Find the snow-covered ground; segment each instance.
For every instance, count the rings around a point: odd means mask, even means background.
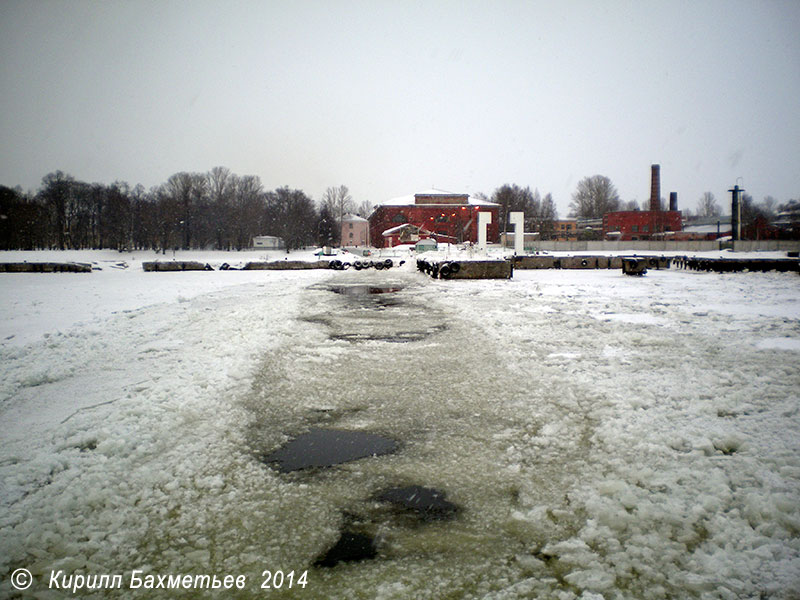
[[[800,281],[798,274],[651,271],[641,279],[610,271],[516,271],[509,281],[437,281],[415,272],[412,260],[390,271],[238,271],[143,273],[140,262],[156,258],[153,253],[78,252],[74,253],[0,253],[0,260],[77,260],[102,268],[90,274],[0,274],[0,597],[14,596],[8,576],[23,567],[35,576],[30,597],[57,598],[72,594],[46,589],[50,573],[129,574],[133,568],[156,574],[246,574],[249,586],[238,597],[259,597],[262,570],[309,571],[306,589],[283,590],[287,597],[369,598],[798,598],[800,593]],[[401,442],[399,452],[314,472],[281,474],[258,459],[299,433],[320,425],[382,433]],[[374,501],[376,492],[393,485],[423,485],[443,490],[462,510],[454,521],[409,524]],[[378,559],[320,569],[312,564],[350,526],[376,534]],[[177,258],[234,265],[286,256],[261,253],[178,253]],[[392,290],[378,296],[359,293],[382,285]],[[106,597],[125,597],[127,590],[106,590]]]

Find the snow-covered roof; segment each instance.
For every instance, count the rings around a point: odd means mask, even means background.
[[[731,227],[730,223],[721,222],[719,225],[715,224],[693,225],[688,225],[683,228],[683,232],[696,233],[708,233],[727,232],[731,231]]]
[[[386,236],[399,232],[405,228],[412,227],[418,230],[421,229],[417,226],[409,223],[406,223],[393,227],[383,231],[381,235]]]
[[[399,206],[416,205],[415,196],[459,196],[463,194],[432,188],[431,189],[419,191],[413,194],[397,197],[384,202],[379,205],[383,206]],[[498,204],[469,195],[467,201],[469,205],[480,206],[498,206]]]
[[[342,221],[353,222],[368,222],[367,219],[361,217],[355,214],[350,213],[346,213],[342,218]]]

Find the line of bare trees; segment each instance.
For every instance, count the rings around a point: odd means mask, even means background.
[[[505,184],[495,190],[490,201],[499,204],[500,231],[505,232],[509,230],[509,216],[511,212],[524,212],[524,231],[529,232],[538,232],[541,239],[551,239],[555,233],[555,223],[558,219],[558,214],[556,206],[551,194],[547,193],[543,198],[537,189],[531,191],[530,187],[523,188],[515,184]]]
[[[157,250],[213,248],[227,250],[248,248],[257,234],[282,237],[288,250],[311,245],[338,245],[341,220],[348,212],[367,217],[372,209],[370,202],[355,203],[346,186],[328,187],[318,205],[302,191],[285,187],[265,191],[258,176],[238,176],[225,167],[216,167],[205,173],[176,172],[165,183],[147,190],[139,184],[133,187],[122,181],[108,185],[82,182],[60,171],[45,175],[37,192],[25,194],[20,188],[0,187],[0,249],[63,249],[112,248],[122,250],[153,249]],[[551,194],[541,197],[538,190],[507,184],[496,189],[490,199],[500,205],[501,230],[506,231],[508,213],[523,210],[526,219],[525,231],[540,233],[542,239],[551,238],[558,215]],[[615,187],[607,177],[597,175],[580,180],[570,206],[570,216],[581,218],[600,218],[608,211],[639,208],[636,202],[623,205]],[[767,221],[778,211],[787,209],[769,196],[757,205],[746,193],[742,200],[742,223],[746,228],[760,220]],[[709,216],[722,212],[710,191],[698,201],[698,215]]]
[[[205,173],[177,172],[164,183],[149,190],[139,185],[132,187],[122,181],[108,185],[82,182],[60,171],[46,175],[36,193],[24,194],[20,188],[0,187],[0,249],[64,249],[111,248],[121,250],[215,249],[238,250],[250,247],[253,236],[272,235],[283,238],[287,249],[336,243],[341,215],[334,211],[335,207],[323,201],[319,207],[303,191],[283,187],[266,192],[257,176],[238,176],[225,167],[216,167]],[[340,206],[351,212],[356,210],[345,186],[328,190],[337,190],[350,200]]]

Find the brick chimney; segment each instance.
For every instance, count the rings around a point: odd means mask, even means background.
[[[655,212],[660,210],[660,164],[653,164],[651,167],[651,185],[650,206],[649,210]]]

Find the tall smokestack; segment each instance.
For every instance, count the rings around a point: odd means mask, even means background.
[[[653,164],[651,167],[651,184],[650,207],[650,211],[660,211],[660,164]]]
[[[677,192],[670,192],[669,209],[671,211],[677,211],[678,207]]]

